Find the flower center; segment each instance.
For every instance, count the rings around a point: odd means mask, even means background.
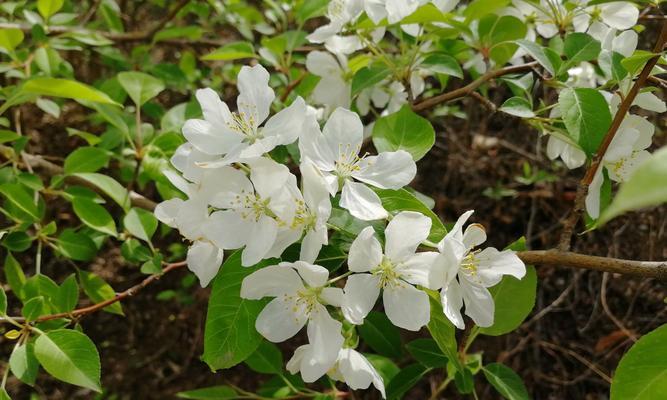
[[[317,304],[319,304],[319,296],[322,290],[322,287],[305,287],[307,288],[297,291],[296,295],[294,312],[297,312],[299,307],[304,307],[306,314],[310,314],[314,311]]]
[[[374,275],[378,276],[380,279],[379,283],[380,287],[384,288],[388,286],[395,287],[403,285],[403,281],[401,279],[401,274],[393,263],[387,257],[383,257],[382,262],[375,268],[370,272]]]
[[[245,219],[251,219],[257,222],[261,216],[266,215],[272,216],[272,213],[268,206],[270,202],[270,199],[262,199],[257,193],[247,193],[243,190],[238,194],[237,194],[232,202],[234,208],[238,209],[242,218]]]
[[[314,229],[317,221],[317,216],[310,210],[302,199],[295,199],[296,211],[290,227],[292,229],[296,229],[300,227],[307,231]]]
[[[257,121],[252,113],[248,114],[242,110],[231,114],[232,116],[231,120],[226,123],[227,127],[231,130],[239,134],[244,136],[244,141],[251,144],[263,137],[261,130],[257,126]],[[245,105],[245,107],[255,107],[252,105]]]

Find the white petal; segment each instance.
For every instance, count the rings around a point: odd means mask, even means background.
[[[238,203],[239,197],[254,193],[253,185],[244,172],[227,166],[215,170],[214,174],[205,176],[206,178],[202,183],[203,186],[209,186],[216,194],[209,200],[209,204],[217,208],[242,208],[243,206]]]
[[[188,251],[186,259],[188,267],[199,279],[200,285],[205,288],[217,274],[222,262],[223,256],[223,252],[212,244],[207,242],[197,241],[192,244]]]
[[[201,228],[208,216],[208,209],[205,201],[198,197],[192,197],[184,202],[180,208],[176,217],[176,224],[181,234],[188,239],[193,241],[199,239],[201,235]]]
[[[564,162],[569,169],[574,169],[579,167],[584,164],[586,160],[586,153],[577,147],[567,144],[561,155]]]
[[[323,245],[327,243],[328,239],[326,230],[319,231],[309,230],[304,236],[301,244],[300,253],[300,260],[312,263],[316,260]]]
[[[598,218],[600,210],[600,192],[604,179],[601,168],[599,168],[596,173],[594,178],[589,186],[587,195],[585,200],[586,210],[590,217],[594,219]]]
[[[383,208],[382,203],[378,195],[364,184],[347,180],[343,187],[339,204],[350,212],[356,218],[367,221],[387,218],[388,212]]]
[[[329,53],[322,51],[313,51],[308,53],[306,60],[306,68],[312,73],[318,76],[323,77],[339,76],[343,73],[341,67],[335,57]]]
[[[225,210],[212,213],[202,227],[202,231],[205,237],[213,242],[219,248],[228,250],[242,248],[252,238],[251,233],[254,225],[249,220],[242,218],[238,212],[230,210]]]
[[[568,144],[560,139],[553,135],[549,135],[549,139],[548,137],[546,152],[549,159],[554,160],[560,156]]]
[[[380,264],[383,256],[381,246],[375,235],[374,228],[370,226],[363,229],[355,239],[351,245],[349,250],[348,263],[349,270],[355,272],[366,272],[371,270]]]
[[[296,269],[299,274],[309,287],[321,287],[325,285],[328,279],[329,275],[329,271],[325,268],[321,266],[317,265],[310,264],[306,262],[302,261],[297,261],[291,264],[292,268]]]
[[[367,0],[363,2],[364,4],[364,9],[369,18],[377,25],[379,23],[387,16],[387,12],[385,4],[387,2],[384,0]]]
[[[343,108],[336,108],[333,112],[324,126],[322,131],[328,146],[332,153],[337,155],[343,152],[348,153],[353,152],[357,155],[362,145],[363,137],[363,125],[358,115],[353,112]]]
[[[333,366],[344,341],[341,331],[342,326],[341,322],[333,319],[328,312],[325,307],[317,303],[311,313],[307,329],[308,337],[310,343],[313,347],[313,357],[314,361],[320,364],[327,364]]]
[[[304,119],[306,115],[306,105],[304,101],[301,97],[297,97],[290,106],[285,108],[270,118],[266,123],[262,131],[263,137],[270,137],[275,136],[279,138],[276,144],[285,145],[294,142],[298,137],[304,123]]]
[[[429,235],[432,222],[431,219],[418,212],[408,211],[403,211],[393,217],[387,226],[385,232],[386,241],[385,246],[385,253],[388,258],[394,262],[399,262],[414,254],[417,248]]]
[[[476,325],[483,327],[488,327],[492,325],[494,320],[494,310],[495,308],[494,301],[489,291],[483,287],[471,284],[464,280],[461,283],[461,287],[465,305],[465,314],[472,318]]]
[[[638,40],[638,35],[635,31],[631,30],[626,30],[618,35],[612,42],[612,46],[613,50],[619,53],[625,57],[628,57],[632,55],[637,46]]]
[[[645,110],[659,113],[663,113],[667,111],[667,107],[664,101],[651,92],[642,92],[637,95],[635,100],[633,104],[638,106]]]
[[[320,294],[320,298],[323,304],[330,305],[336,307],[342,307],[344,300],[344,294],[343,289],[335,287],[326,287],[322,289]]]
[[[180,210],[184,203],[182,199],[177,198],[173,198],[162,202],[157,205],[154,211],[154,214],[159,221],[173,228],[177,228],[176,219],[178,214]]]
[[[384,152],[376,156],[367,157],[360,162],[361,171],[352,174],[356,179],[374,186],[384,189],[399,189],[408,184],[413,180],[416,174],[416,165],[410,154],[402,150],[392,152]]]
[[[214,126],[219,129],[225,128],[228,121],[232,120],[232,115],[227,105],[222,101],[220,99],[217,93],[213,90],[209,88],[196,90],[196,97],[201,107],[205,119],[209,124]]]
[[[501,280],[503,275],[511,275],[518,279],[524,278],[526,271],[525,265],[513,250],[498,251],[497,249],[491,247],[485,249],[474,256],[477,262],[479,276],[485,284],[485,286],[492,286],[496,284]]]
[[[383,297],[384,308],[387,316],[394,325],[407,330],[413,331],[417,331],[429,322],[430,318],[430,308],[428,295],[424,292],[407,283],[402,283],[398,285],[389,285],[384,288]]]
[[[463,238],[463,226],[465,223],[474,212],[474,210],[469,210],[462,214],[458,219],[452,228],[447,234],[444,238],[450,238],[462,242]]]
[[[240,294],[241,298],[246,299],[257,300],[267,296],[274,297],[278,297],[286,294],[295,293],[300,290],[305,289],[301,279],[294,269],[281,265],[272,265],[260,269],[254,272],[243,279]]]
[[[360,39],[356,36],[352,35],[346,36],[334,35],[326,39],[325,44],[325,48],[329,51],[336,54],[350,54],[358,50],[362,49],[364,45]]]
[[[413,284],[419,285],[431,289],[439,289],[443,284],[445,277],[444,269],[442,267],[441,257],[440,253],[434,252],[421,252],[413,255],[400,264],[400,270],[401,278]]]
[[[215,155],[225,154],[241,142],[242,137],[226,129],[222,129],[216,125],[213,125],[206,121],[195,119],[190,119],[185,122],[182,129],[183,134],[188,141],[200,151],[206,154]]]
[[[304,304],[295,302],[293,297],[289,300],[282,296],[274,299],[261,311],[257,318],[255,325],[258,332],[267,339],[272,342],[277,343],[284,341],[294,336],[304,326],[308,319]]]
[[[632,28],[637,22],[639,14],[639,11],[636,6],[628,2],[613,2],[601,4],[599,6],[601,10],[601,19],[610,26],[619,30],[624,30]]]
[[[344,289],[344,293],[342,309],[343,314],[348,321],[354,324],[363,324],[364,319],[372,309],[375,304],[380,293],[380,283],[378,277],[368,274],[353,274],[347,278],[347,281]]]
[[[252,67],[243,66],[238,76],[238,83],[239,95],[237,101],[239,112],[245,112],[246,118],[253,117],[255,127],[258,126],[267,118],[270,111],[270,107],[275,97],[275,92],[269,87],[269,73],[260,63]]]
[[[396,23],[400,21],[411,14],[416,10],[419,5],[419,2],[415,0],[386,0],[386,8],[388,16],[388,22],[391,24]]]
[[[386,398],[383,380],[375,369],[365,357],[360,353],[352,349],[342,349],[339,357],[338,368],[346,384],[353,390],[364,389],[368,388],[371,383],[381,392],[383,398]]]
[[[242,254],[242,266],[251,266],[256,264],[264,258],[273,245],[276,239],[278,228],[277,222],[273,219],[267,216],[262,216],[259,221],[255,223],[250,234],[250,238]]]
[[[479,224],[470,224],[466,229],[463,235],[463,244],[469,249],[476,247],[485,242],[487,238],[485,230],[483,226]]]
[[[327,360],[323,362],[314,357],[316,348],[311,344],[304,346],[305,350],[300,356],[298,369],[301,373],[302,380],[307,383],[313,383],[327,373],[327,371],[335,365],[335,361]]]
[[[449,283],[450,284],[441,290],[441,300],[444,314],[457,328],[462,329],[466,328],[461,313],[461,309],[463,305],[463,299],[461,289],[458,281],[454,280]]]
[[[300,371],[300,366],[302,361],[307,354],[310,347],[310,345],[302,345],[295,350],[293,355],[287,363],[286,368],[290,373],[295,374]]]

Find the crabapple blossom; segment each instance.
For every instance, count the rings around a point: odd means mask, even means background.
[[[474,211],[468,211],[459,217],[455,225],[438,244],[441,259],[435,264],[437,268],[443,268],[444,279],[440,293],[444,313],[451,322],[460,329],[464,329],[464,322],[460,311],[465,303],[465,314],[472,318],[477,326],[486,327],[493,325],[495,307],[493,298],[487,288],[498,284],[504,275],[510,275],[520,279],[525,275],[526,271],[524,264],[513,251],[508,250],[502,251],[489,247],[482,250],[473,250],[486,240],[486,234],[482,226],[478,224],[471,224],[463,232],[463,225]]]
[[[354,274],[348,277],[344,290],[344,298],[342,308],[345,318],[353,324],[361,324],[373,307],[382,289],[385,313],[393,324],[404,329],[415,331],[428,323],[430,318],[428,295],[413,285],[418,285],[433,289],[437,288],[442,279],[433,265],[439,256],[437,252],[416,252],[418,246],[428,237],[431,226],[431,219],[419,213],[410,211],[403,211],[395,216],[386,227],[384,252],[372,227],[364,228],[351,245],[348,258],[348,267]]]
[[[311,97],[315,103],[326,105],[330,109],[334,109],[337,107],[349,108],[351,99],[351,85],[347,76],[347,60],[345,56],[340,54],[335,57],[331,53],[320,51],[314,51],[309,53],[306,59],[306,69],[321,78],[314,90]]]

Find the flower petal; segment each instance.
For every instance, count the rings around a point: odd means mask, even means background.
[[[354,274],[348,277],[344,290],[343,304],[341,308],[344,316],[350,322],[354,324],[363,324],[364,319],[372,309],[375,304],[380,293],[380,283],[378,277],[368,274]]]
[[[501,281],[503,275],[511,275],[518,279],[522,279],[526,273],[526,268],[524,263],[519,258],[514,251],[509,250],[499,251],[495,248],[489,247],[474,256],[477,263],[478,273],[480,277],[487,287],[493,286]]]
[[[241,248],[252,238],[251,234],[254,225],[249,220],[242,218],[238,212],[231,210],[225,210],[212,213],[202,227],[202,231],[205,237],[213,242],[219,248],[228,250]]]
[[[259,126],[268,116],[270,111],[270,107],[275,97],[275,93],[268,83],[270,77],[268,72],[260,63],[252,67],[243,66],[238,76],[238,83],[239,95],[237,101],[239,112],[245,114],[245,119],[251,123],[255,127]]]
[[[350,271],[357,272],[367,272],[379,265],[383,257],[381,245],[375,236],[375,232],[372,226],[368,226],[361,231],[350,246],[348,258],[348,266]]]
[[[385,253],[388,258],[396,263],[400,262],[414,254],[418,246],[428,237],[432,223],[431,219],[418,212],[410,211],[403,211],[398,214],[390,221],[385,230],[385,236],[386,240],[385,247]]]
[[[383,189],[399,189],[408,184],[413,180],[416,174],[416,165],[410,154],[402,150],[392,152],[384,152],[376,156],[367,157],[360,162],[360,172],[353,173],[353,177],[361,181]]]
[[[344,341],[344,339],[341,333],[342,323],[332,318],[329,313],[323,305],[317,303],[311,313],[307,329],[308,338],[310,343],[313,347],[313,358],[315,362],[322,364],[326,364],[333,366]]]
[[[479,224],[470,224],[466,229],[463,235],[463,239],[462,240],[467,249],[471,249],[478,246],[486,241],[487,236],[485,230],[483,226]]]
[[[430,318],[430,308],[428,295],[424,292],[407,283],[399,283],[401,284],[385,286],[383,294],[383,300],[385,311],[387,316],[394,325],[407,330],[413,331],[417,331],[429,322]]]
[[[262,216],[254,225],[249,237],[252,239],[248,241],[242,255],[242,266],[251,266],[256,264],[264,258],[273,245],[276,239],[278,228],[278,224],[274,219],[267,216]]]
[[[369,361],[360,353],[352,349],[342,349],[339,356],[338,368],[346,384],[353,390],[364,389],[368,388],[371,383],[381,392],[383,398],[386,398],[383,380]]]
[[[254,272],[243,279],[240,292],[240,297],[246,299],[257,300],[267,296],[274,297],[278,297],[286,294],[295,293],[300,290],[305,289],[301,279],[294,269],[281,265],[272,265],[260,269]]]
[[[302,261],[297,261],[293,263],[292,262],[291,267],[295,269],[308,286],[313,287],[321,287],[325,285],[328,279],[329,275],[329,271],[325,268],[321,266],[312,264]],[[284,264],[290,264],[289,262]]]
[[[157,205],[154,211],[154,214],[158,220],[168,226],[173,228],[177,228],[176,219],[179,211],[185,202],[179,198],[174,198],[162,202]]]
[[[323,127],[323,137],[326,139],[327,145],[331,152],[339,156],[344,153],[346,154],[354,152],[356,155],[360,150],[363,139],[363,125],[359,115],[344,108],[339,108],[335,109]]]
[[[465,307],[465,314],[472,318],[476,325],[483,327],[488,327],[493,325],[495,308],[494,301],[489,291],[484,287],[468,283],[466,280],[461,282],[461,286]]]
[[[440,291],[443,310],[445,315],[457,328],[462,329],[466,328],[461,313],[461,309],[463,305],[463,299],[459,281],[453,280],[445,287]]]
[[[382,203],[378,195],[364,184],[355,182],[348,180],[344,184],[341,194],[339,205],[346,209],[355,217],[362,220],[368,221],[387,218],[388,212],[383,208]]]
[[[412,255],[400,264],[400,270],[401,278],[413,284],[422,286],[434,290],[442,287],[445,280],[445,272],[442,266],[441,257],[440,253],[436,252],[421,252]]]
[[[308,316],[306,312],[305,304],[295,302],[294,297],[288,298],[282,296],[274,299],[261,311],[256,320],[255,327],[260,334],[270,341],[276,343],[282,342],[292,337],[301,330],[308,320]]]
[[[639,14],[639,11],[636,6],[631,3],[618,1],[619,2],[613,2],[601,4],[599,6],[601,10],[600,17],[604,22],[613,28],[620,30],[624,30],[632,28],[637,22]]]
[[[192,244],[188,251],[186,259],[188,267],[199,279],[200,285],[205,288],[217,274],[221,265],[223,257],[223,252],[212,244],[207,242],[197,241]]]

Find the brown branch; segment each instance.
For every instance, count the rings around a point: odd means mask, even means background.
[[[53,314],[40,316],[33,322],[37,323],[56,319],[67,318],[71,319],[81,317],[101,310],[109,306],[132,296],[160,278],[165,274],[177,269],[187,266],[186,261],[179,261],[181,262],[171,263],[166,266],[161,273],[148,276],[143,281],[116,295],[115,297],[93,305],[76,309],[70,312]],[[11,317],[12,320],[19,322],[25,322],[24,317]],[[0,319],[0,322],[8,322],[9,319]]]
[[[478,87],[487,82],[496,78],[509,74],[529,71],[539,64],[536,62],[529,62],[531,63],[522,64],[489,71],[470,83],[462,87],[421,101],[412,106],[414,111],[422,111],[443,103],[459,98],[464,97],[475,91]]]
[[[53,176],[65,174],[63,168],[58,165],[46,160],[42,157],[38,155],[33,155],[23,152],[22,157],[27,167],[39,169],[48,176]],[[154,210],[157,204],[153,201],[134,191],[130,191],[129,196],[132,206],[145,209],[150,211]],[[102,194],[98,187],[83,179],[76,176],[66,176],[65,180],[68,184],[84,186]],[[10,159],[13,149],[0,145],[0,154],[4,157]]]
[[[601,164],[603,158],[606,152],[636,97],[639,91],[644,85],[653,69],[658,61],[667,41],[667,19],[663,24],[660,35],[654,47],[653,52],[655,56],[648,60],[632,87],[621,103],[607,132],[590,165],[578,186],[573,208],[563,225],[563,230],[559,242],[558,248],[563,251],[569,250],[574,229],[580,217],[584,210],[585,200],[589,187],[595,176]]]
[[[563,266],[581,269],[630,275],[647,278],[653,278],[667,283],[667,261],[657,262],[628,260],[588,255],[565,251],[554,250],[548,250],[526,251],[517,252],[517,255],[524,263],[534,265],[544,265]]]

